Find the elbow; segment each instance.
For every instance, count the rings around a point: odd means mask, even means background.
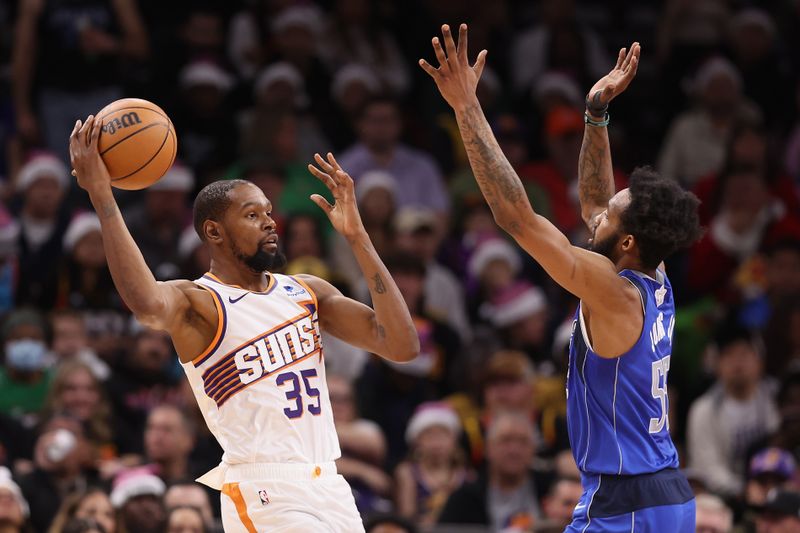
[[[394,362],[401,363],[407,363],[413,361],[419,355],[420,347],[419,339],[415,333],[412,339],[408,342],[402,345],[391,351],[391,358]]]
[[[166,317],[166,307],[163,302],[153,302],[147,304],[130,306],[132,312],[136,320],[143,325],[149,328],[158,330],[163,329],[165,325],[163,317]]]

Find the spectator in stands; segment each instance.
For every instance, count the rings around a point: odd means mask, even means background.
[[[108,460],[116,457],[113,435],[113,420],[111,416],[111,408],[104,396],[103,386],[93,373],[91,367],[80,361],[74,360],[60,363],[51,382],[49,393],[43,409],[43,418],[48,419],[56,414],[64,414],[73,417],[83,425],[87,439],[92,449],[92,459],[96,461]]]
[[[106,390],[111,401],[115,418],[118,424],[116,442],[119,453],[143,453],[142,440],[149,412],[156,407],[165,403],[177,405],[182,405],[185,399],[180,390],[179,376],[169,370],[175,359],[171,343],[166,333],[145,328],[137,324],[130,343],[130,352],[125,354],[113,369],[112,376],[106,383]]]
[[[167,513],[166,524],[166,533],[207,533],[208,529],[201,513],[197,508],[189,506],[182,506],[169,509]]]
[[[353,388],[348,381],[338,375],[328,375],[328,387],[331,404],[342,456],[337,461],[337,471],[346,478],[353,490],[357,507],[364,516],[389,509],[390,503],[387,499],[392,488],[392,480],[381,468],[386,457],[386,440],[380,428],[376,423],[358,416]]]
[[[464,369],[458,362],[462,355],[458,334],[444,322],[424,310],[424,291],[425,265],[417,258],[408,254],[396,254],[383,259],[411,312],[421,344],[420,353],[413,362],[402,364],[392,364],[373,359],[366,365],[359,381],[358,395],[362,415],[377,422],[381,426],[388,443],[387,464],[391,467],[404,458],[407,452],[404,436],[407,423],[417,406],[423,402],[439,399],[458,387],[459,375]]]
[[[394,228],[396,232],[396,248],[399,253],[409,253],[422,261],[425,266],[425,274],[423,302],[426,310],[435,315],[444,318],[449,326],[457,331],[463,342],[468,342],[471,336],[462,287],[455,276],[438,262],[437,253],[441,240],[435,212],[429,209],[418,207],[406,207],[399,209],[394,219]]]
[[[332,14],[326,29],[327,38],[323,56],[330,68],[334,71],[351,62],[365,66],[372,70],[379,79],[382,86],[396,94],[401,94],[407,91],[411,80],[407,61],[403,59],[399,47],[392,34],[384,28],[379,18],[378,7],[367,0],[336,0]]]
[[[775,155],[771,150],[769,133],[762,124],[743,121],[734,125],[726,149],[725,160],[719,171],[698,181],[693,190],[701,202],[699,209],[702,224],[707,225],[719,211],[723,198],[723,187],[724,179],[737,169],[747,168],[754,169],[765,177],[771,199],[780,205],[790,213],[797,213],[800,208],[800,200],[797,189],[791,178],[779,169]]]
[[[119,524],[126,532],[161,533],[166,521],[166,514],[163,502],[165,487],[163,481],[143,467],[120,472],[115,479],[110,498],[112,503],[117,511]]]
[[[219,173],[225,169],[235,156],[238,143],[238,132],[234,114],[227,104],[228,100],[227,96],[234,84],[233,78],[219,65],[209,60],[196,60],[181,69],[178,80],[179,98],[171,117],[179,134],[178,153],[182,163],[195,171],[203,184],[216,179]]]
[[[526,415],[512,412],[504,412],[494,417],[487,432],[487,473],[474,482],[465,484],[451,495],[439,517],[439,524],[475,524],[487,526],[496,531],[512,528],[528,529],[542,516],[538,500],[541,489],[530,470],[535,452],[535,439],[533,426]]]
[[[346,148],[356,142],[356,124],[359,112],[368,100],[381,92],[381,83],[373,70],[366,66],[356,63],[350,63],[336,70],[331,87],[332,97],[337,107],[339,122],[335,136],[331,137],[334,146],[337,150]],[[329,132],[329,135],[334,135],[334,132]]]
[[[548,303],[542,290],[524,281],[518,281],[506,287],[494,295],[482,310],[485,317],[495,327],[502,347],[523,352],[541,369],[552,373],[553,367],[547,328],[548,314]]]
[[[122,310],[124,306],[114,286],[105,256],[99,219],[95,214],[86,212],[75,216],[71,221],[64,236],[63,244],[65,255],[59,269],[57,296],[57,306],[61,308],[103,310]]]
[[[764,505],[756,520],[756,527],[757,533],[789,533],[800,531],[800,492],[779,489],[770,492]]]
[[[361,109],[357,123],[359,142],[343,153],[339,159],[341,166],[347,170],[357,184],[363,173],[372,170],[385,170],[397,181],[397,208],[416,205],[426,207],[434,211],[441,219],[440,230],[445,227],[444,222],[450,208],[449,201],[440,170],[431,156],[400,142],[403,127],[399,104],[394,99],[384,96],[377,96],[368,100]]]
[[[725,175],[721,176],[719,181],[720,197],[719,210],[710,223],[708,233],[690,249],[690,267],[688,278],[689,286],[699,294],[713,294],[726,303],[733,304],[740,302],[744,294],[753,292],[748,285],[757,283],[757,272],[761,265],[755,260],[756,253],[784,239],[796,239],[800,234],[800,220],[787,213],[781,202],[771,195],[765,175],[759,168],[750,167],[733,168]]]
[[[19,419],[27,415],[32,415],[40,410],[47,394],[53,372],[49,369],[50,359],[47,343],[47,326],[45,320],[37,311],[22,309],[14,312],[7,317],[0,332],[4,345],[4,364],[0,368],[0,388],[3,392],[0,396],[0,411]],[[29,424],[36,421],[28,419]]]
[[[582,86],[588,86],[592,80],[602,77],[612,63],[607,54],[604,44],[596,33],[580,24],[576,16],[575,4],[573,0],[548,0],[539,4],[541,17],[539,24],[518,34],[512,46],[512,70],[514,90],[518,93],[529,91],[533,84],[545,71],[554,70],[564,72],[580,82]]]
[[[202,473],[192,471],[189,457],[195,442],[195,429],[192,423],[186,416],[181,409],[171,405],[163,405],[154,408],[149,414],[144,434],[145,457],[155,466],[154,471],[166,484],[179,480],[195,477]]]
[[[110,369],[106,363],[98,357],[89,345],[89,340],[84,317],[80,312],[69,310],[62,310],[51,313],[50,318],[50,328],[52,332],[52,353],[59,363],[70,361],[79,361],[89,366],[95,377],[103,382],[110,376]]]
[[[246,156],[255,156],[265,153],[269,156],[274,148],[271,132],[264,131],[264,126],[287,111],[293,112],[295,126],[292,132],[298,152],[304,154],[323,153],[332,147],[313,115],[308,112],[309,101],[303,78],[295,66],[288,62],[279,62],[267,66],[257,77],[254,84],[254,93],[255,107],[242,114],[240,127],[242,134],[241,151]]]
[[[753,7],[740,10],[731,20],[729,38],[734,60],[742,76],[744,94],[757,104],[764,114],[765,119],[770,129],[782,131],[789,126],[785,110],[791,107],[793,96],[793,77],[789,60],[785,56],[776,25],[765,10]]]
[[[464,454],[457,443],[462,429],[456,412],[444,402],[429,402],[419,406],[409,421],[406,432],[406,440],[409,447],[409,458],[398,466],[395,471],[396,495],[396,507],[400,515],[413,520],[417,524],[425,526],[436,523],[439,515],[449,496],[463,484],[467,478]]]
[[[177,254],[178,244],[182,229],[190,222],[191,216],[188,208],[189,202],[188,196],[195,188],[195,177],[192,169],[181,164],[176,164],[157,182],[146,189],[143,205],[135,205],[126,211],[125,218],[128,222],[128,227],[150,269],[159,280],[173,279],[179,275],[180,260]]]
[[[57,270],[63,247],[62,242],[69,218],[66,207],[63,203],[64,195],[69,186],[67,167],[53,154],[39,154],[31,158],[20,170],[16,180],[16,191],[22,196],[22,203],[18,215],[20,224],[19,241],[19,279],[17,283],[17,305],[29,304],[44,308],[51,307],[56,294]]]
[[[544,517],[552,522],[559,527],[564,528],[572,522],[572,515],[576,506],[579,502],[583,492],[580,480],[575,478],[560,478],[553,482],[547,494],[543,499],[542,506]]]
[[[28,504],[19,486],[12,478],[9,470],[4,467],[0,467],[0,530],[6,533],[29,533],[28,520],[30,513]]]
[[[20,133],[32,146],[42,142],[63,161],[69,161],[67,140],[77,118],[93,114],[110,102],[122,97],[123,69],[120,68],[124,59],[143,60],[149,54],[148,35],[139,14],[137,1],[120,0],[110,3],[94,0],[75,5],[71,3],[51,4],[34,0],[23,0],[19,5],[12,62],[14,107]]]
[[[745,492],[745,503],[750,506],[760,506],[764,504],[770,491],[777,488],[792,488],[797,471],[797,466],[791,454],[785,450],[772,447],[759,451],[750,461],[747,482]]]
[[[755,121],[760,118],[759,111],[742,96],[741,76],[734,65],[724,58],[714,57],[705,62],[698,70],[692,84],[692,90],[698,105],[676,117],[670,126],[659,155],[657,167],[662,174],[677,180],[687,187],[691,187],[703,176],[720,170],[724,160],[726,141],[734,125],[740,120]]]
[[[523,353],[511,351],[499,351],[492,354],[481,368],[480,375],[481,383],[480,408],[470,406],[460,412],[463,427],[472,429],[466,433],[471,463],[476,467],[481,467],[485,459],[485,435],[487,429],[497,415],[507,411],[525,413],[531,423],[535,423],[536,417],[534,398],[534,384],[535,372],[530,360]]]
[[[733,514],[723,500],[716,496],[711,494],[702,494],[696,496],[696,533],[731,533],[733,529]]]
[[[310,99],[310,110],[313,116],[319,119],[324,126],[330,123],[326,118],[330,115],[333,108],[330,98],[330,75],[322,60],[320,40],[323,35],[323,23],[321,11],[313,4],[287,6],[269,20],[269,28],[272,38],[271,57],[268,57],[268,63],[284,61],[294,66],[303,78],[305,87]]]
[[[20,486],[31,508],[31,523],[37,531],[46,532],[61,504],[68,495],[77,489],[99,481],[96,471],[92,468],[91,449],[80,422],[73,418],[65,415],[52,418],[44,423],[34,449],[34,470],[19,479]]]
[[[325,257],[326,253],[321,227],[316,217],[304,214],[295,214],[287,218],[282,229],[283,235],[283,249],[288,262],[301,258],[311,257],[321,259]]]
[[[467,268],[470,279],[474,280],[477,284],[469,306],[472,322],[488,321],[489,317],[482,314],[480,310],[487,311],[486,305],[493,301],[494,297],[512,286],[522,267],[522,260],[516,248],[503,238],[489,238],[476,246],[470,257]]]
[[[693,403],[689,412],[687,431],[687,449],[689,457],[689,467],[701,476],[710,490],[725,496],[738,497],[745,488],[745,464],[747,448],[776,429],[780,422],[779,415],[770,386],[762,377],[763,364],[760,339],[756,334],[735,324],[724,324],[718,331],[715,342],[717,382],[704,394]]]
[[[167,511],[181,507],[191,507],[199,510],[207,531],[222,530],[216,527],[208,492],[199,484],[195,482],[187,481],[174,483],[169,487],[164,495],[164,505]]]
[[[63,502],[48,531],[50,533],[61,533],[67,522],[75,518],[87,520],[92,520],[101,526],[106,533],[116,533],[116,516],[108,494],[100,488],[95,487],[70,494]]]

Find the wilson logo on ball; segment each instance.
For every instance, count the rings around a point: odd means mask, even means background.
[[[135,124],[140,124],[141,120],[136,112],[130,112],[121,116],[121,117],[110,120],[107,124],[102,126],[101,130],[105,133],[114,134],[117,130],[129,127]]]

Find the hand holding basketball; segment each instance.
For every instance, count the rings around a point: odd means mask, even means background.
[[[83,122],[77,121],[70,136],[70,158],[73,169],[73,174],[77,177],[79,186],[86,190],[90,194],[103,188],[110,188],[111,178],[98,150],[98,141],[101,129],[101,122],[91,115]]]
[[[355,195],[353,179],[343,170],[334,157],[332,153],[328,152],[326,161],[319,153],[315,154],[315,160],[319,168],[312,164],[308,164],[309,171],[327,186],[332,193],[335,201],[334,205],[329,204],[325,197],[315,194],[310,198],[326,213],[336,231],[346,237],[354,237],[365,231],[357,206]]]

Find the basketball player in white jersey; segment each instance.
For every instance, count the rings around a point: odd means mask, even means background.
[[[349,487],[334,466],[340,453],[326,384],[320,333],[322,329],[345,341],[399,363],[415,358],[420,345],[405,302],[367,236],[357,210],[352,180],[328,153],[327,160],[316,154],[317,168],[309,164],[309,170],[330,189],[336,202],[332,206],[318,194],[310,198],[326,212],[334,228],[347,238],[368,282],[375,310],[345,297],[329,283],[309,275],[288,276],[270,273],[285,261],[278,249],[271,204],[258,187],[244,180],[218,181],[200,191],[194,205],[194,226],[211,251],[211,270],[199,280],[156,281],[126,227],[113,195],[109,175],[96,147],[101,124],[90,115],[85,123],[77,122],[70,138],[71,161],[80,186],[87,191],[101,221],[105,253],[118,292],[139,321],[153,328],[169,332],[207,424],[224,450],[221,465],[198,480],[222,491],[222,516],[225,532],[355,532],[364,530]]]

